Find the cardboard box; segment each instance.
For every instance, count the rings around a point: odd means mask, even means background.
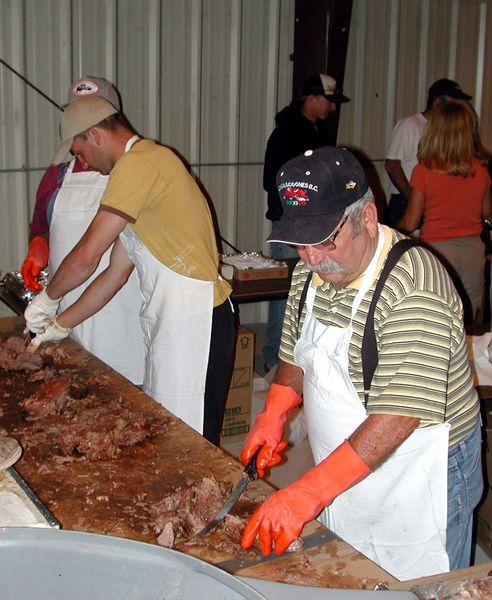
[[[239,269],[231,265],[221,264],[220,270],[223,277],[230,280],[233,279],[241,281],[252,280],[288,278],[288,267],[283,265],[262,269],[254,268],[256,269]]]
[[[221,435],[222,441],[236,441],[244,439],[250,429],[251,397],[251,391],[247,388],[242,389],[230,389],[225,411]]]
[[[268,257],[265,257],[257,253],[245,253],[241,255],[223,255],[220,267],[220,271],[222,276],[227,279],[235,279],[240,281],[270,279],[287,278],[289,274],[288,266],[285,262],[276,260]]]
[[[238,332],[234,368],[230,388],[226,405],[221,436],[226,441],[234,441],[244,439],[250,429],[253,376],[254,348],[255,340],[254,333],[240,325]]]
[[[288,277],[288,266],[277,266],[279,267],[274,267],[262,269],[238,269],[233,266],[233,278],[240,281],[253,280],[275,279]]]

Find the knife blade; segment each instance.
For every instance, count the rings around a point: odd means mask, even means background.
[[[227,500],[208,524],[193,537],[194,540],[202,537],[211,531],[221,522],[234,506],[250,482],[254,480],[258,477],[256,465],[256,459],[261,448],[259,448],[252,457],[244,469],[240,479],[235,486]]]
[[[278,556],[273,552],[268,556],[261,556],[260,558],[246,559],[248,558],[224,560],[218,563],[214,563],[214,566],[233,574],[237,571],[246,569],[268,562],[285,558],[293,555],[288,552]],[[312,548],[340,539],[335,533],[328,529],[324,529],[300,538],[303,542],[303,546],[299,552],[305,551]]]

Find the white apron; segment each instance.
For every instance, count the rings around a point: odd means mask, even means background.
[[[120,234],[120,238],[126,250],[136,267],[144,300],[140,315],[147,351],[144,384],[144,391],[155,400],[198,432],[203,434],[204,402],[205,385],[210,345],[214,290],[212,282],[193,279],[174,272],[154,257],[128,224]]]
[[[213,282],[194,279],[179,274],[166,266],[153,255],[128,224],[120,234],[120,239],[136,267],[143,299],[140,315],[146,348],[144,391],[163,406],[198,432],[203,434],[204,411],[204,397],[211,336],[214,290]]]
[[[134,383],[142,384],[144,376],[144,342],[138,316],[142,302],[136,274],[132,273],[127,283],[105,307],[73,329],[71,336],[87,350]],[[98,210],[101,198],[107,185],[108,177],[94,171],[73,173],[74,159],[69,166],[55,200],[50,226],[49,273],[54,274],[65,257],[82,237]],[[94,274],[84,283],[64,296],[60,304],[60,312],[74,303],[93,280],[108,266],[111,247],[103,256]]]
[[[321,514],[319,519],[339,536],[398,579],[403,580],[449,571],[449,562],[446,550],[447,504],[447,465],[449,424],[440,424],[435,426],[416,430],[374,473],[336,498]],[[347,438],[368,416],[350,378],[348,352],[352,331],[351,323],[346,329],[324,325],[312,316],[312,310],[316,289],[310,286],[306,300],[307,314],[294,354],[296,362],[304,371],[304,409],[310,443],[317,465]],[[373,282],[378,257],[382,251],[384,234],[380,229],[377,250],[366,271],[352,308],[352,318],[356,313],[363,297]]]

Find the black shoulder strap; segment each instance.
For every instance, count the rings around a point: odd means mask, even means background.
[[[307,296],[307,294],[312,277],[312,271],[310,271],[306,279],[301,295],[299,302],[298,311],[298,316],[297,321],[299,326],[303,308]]]
[[[398,242],[393,246],[388,254],[385,264],[382,270],[371,301],[364,330],[361,353],[362,357],[364,388],[365,404],[367,405],[368,396],[372,381],[373,376],[378,363],[378,353],[374,329],[374,316],[376,305],[382,290],[391,271],[402,255],[410,248],[418,245],[416,241],[406,238]]]

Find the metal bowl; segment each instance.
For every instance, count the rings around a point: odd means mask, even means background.
[[[24,283],[22,276],[20,272],[13,271],[4,274],[0,281],[0,300],[4,302],[15,314],[22,315],[27,306],[35,296],[36,294],[27,288]],[[48,280],[48,272],[46,269],[39,274],[38,281],[44,288],[47,284]]]

